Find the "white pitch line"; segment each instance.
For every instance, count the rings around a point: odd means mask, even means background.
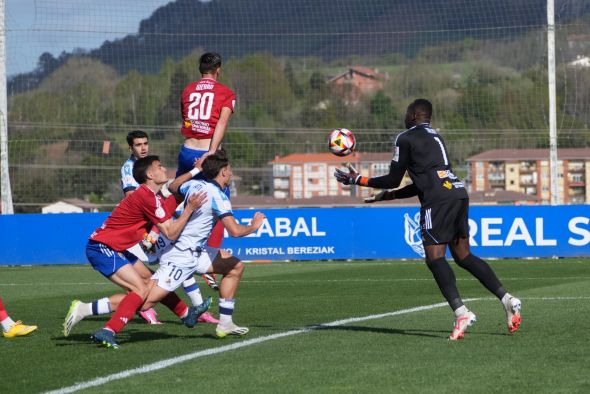
[[[443,302],[434,304],[421,306],[380,314],[345,319],[316,325],[243,341],[211,349],[204,350],[177,357],[163,360],[132,369],[109,375],[55,390],[47,392],[45,394],[62,394],[71,393],[88,388],[100,386],[121,379],[162,369],[187,361],[207,356],[226,352],[242,348],[273,340],[305,333],[315,330],[327,327],[334,327],[359,322],[429,310],[447,306],[447,302]],[[535,300],[550,301],[554,300],[558,301],[563,300],[589,300],[590,296],[579,296],[575,297],[521,297],[522,300]],[[472,298],[464,299],[463,302],[486,301],[496,301],[496,298],[488,297],[490,298]]]
[[[71,393],[88,388],[100,386],[111,382],[117,380],[162,369],[187,361],[207,356],[226,352],[281,338],[302,334],[310,331],[328,327],[334,327],[352,323],[371,320],[417,312],[443,307],[448,305],[446,302],[405,309],[387,313],[345,319],[284,332],[242,341],[235,343],[211,349],[204,350],[173,358],[167,359],[132,369],[109,375],[55,390],[47,392],[46,394],[62,394]],[[465,299],[465,301],[474,301],[479,300],[478,298]]]

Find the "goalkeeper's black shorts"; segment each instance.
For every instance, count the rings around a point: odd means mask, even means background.
[[[425,246],[441,244],[447,244],[456,238],[469,236],[468,214],[469,208],[469,198],[450,201],[427,208],[421,208],[420,215],[420,222],[423,245]]]

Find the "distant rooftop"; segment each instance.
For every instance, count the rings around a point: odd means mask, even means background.
[[[467,161],[500,161],[504,160],[509,161],[534,160],[549,160],[549,149],[492,149],[467,158]],[[557,150],[558,159],[564,159],[568,160],[575,159],[583,159],[590,160],[590,148],[565,148]]]

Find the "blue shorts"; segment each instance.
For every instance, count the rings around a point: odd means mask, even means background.
[[[178,166],[176,174],[176,178],[177,177],[193,169],[195,160],[201,158],[208,150],[200,150],[189,148],[183,144],[179,153],[178,158]]]
[[[208,150],[200,150],[189,148],[183,144],[179,153],[178,158],[178,166],[176,174],[176,177],[188,172],[194,168],[194,162],[205,154]],[[230,190],[228,186],[222,191],[230,198]],[[193,178],[196,179],[203,179],[202,174],[199,174]]]
[[[86,255],[88,260],[94,269],[98,271],[103,275],[108,278],[123,266],[129,264],[135,264],[139,259],[133,254],[127,251],[123,252],[122,254],[113,250],[108,246],[96,241],[89,240],[86,247]]]

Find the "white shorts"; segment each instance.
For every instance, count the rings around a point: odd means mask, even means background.
[[[158,281],[158,286],[169,291],[173,291],[181,285],[183,281],[187,279],[195,273],[200,274],[207,273],[213,262],[219,252],[219,248],[214,248],[207,246],[199,251],[181,250],[171,245],[164,250],[160,258],[160,267],[151,278]],[[178,273],[179,269],[183,273]]]
[[[160,264],[158,270],[152,275],[152,279],[157,281],[158,288],[159,287],[170,292],[173,292],[182,285],[183,282],[191,277],[196,270],[195,267],[180,267],[173,264]]]

